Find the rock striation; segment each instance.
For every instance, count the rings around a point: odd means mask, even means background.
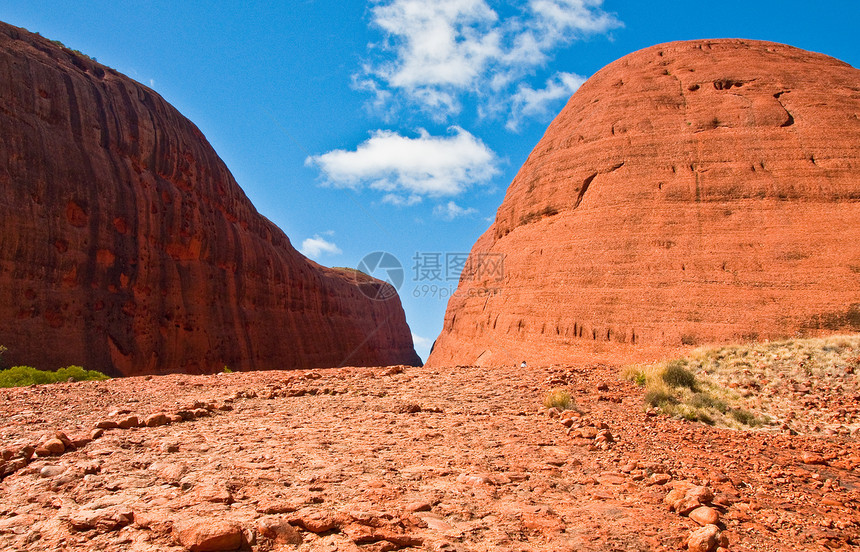
[[[154,91],[81,54],[19,28],[0,23],[0,319],[0,343],[9,347],[3,362],[49,368],[75,364],[117,375],[235,370],[419,363],[399,299],[371,300],[383,283],[368,277],[356,282],[355,273],[322,267],[298,254],[282,231],[258,213],[200,131]]]
[[[631,54],[601,69],[578,90],[550,126],[509,187],[495,221],[475,245],[456,294],[450,299],[443,329],[428,362],[432,365],[566,362],[580,355],[645,356],[666,348],[733,341],[860,331],[860,112],[860,71],[839,60],[781,44],[744,40],[701,40],[658,45]],[[503,259],[503,270],[491,269]]]

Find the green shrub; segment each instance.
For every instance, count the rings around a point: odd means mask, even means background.
[[[75,381],[83,381],[94,380],[99,381],[109,379],[106,375],[98,371],[86,370],[79,366],[71,366],[59,369],[55,372],[39,370],[28,366],[17,366],[4,370],[0,370],[0,388],[29,386],[35,384],[46,384],[67,381],[71,379]]]
[[[709,394],[700,392],[693,395],[689,402],[692,407],[701,409],[704,408],[712,408],[722,413],[726,413],[728,409],[727,403]]]
[[[646,391],[644,398],[645,402],[651,406],[663,408],[669,406],[679,403],[678,399],[665,389],[657,388],[653,388]]]
[[[694,374],[686,368],[686,361],[682,360],[675,360],[668,363],[665,370],[662,375],[663,381],[668,385],[675,388],[686,388],[695,391],[696,387],[696,379]]]
[[[744,425],[754,427],[762,424],[762,420],[758,418],[751,412],[744,409],[738,408],[736,409],[731,409],[729,413],[736,421]]]

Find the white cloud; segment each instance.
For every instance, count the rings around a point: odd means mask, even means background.
[[[414,346],[420,348],[429,348],[432,344],[434,341],[428,338],[422,337],[412,332],[412,337]]]
[[[307,257],[317,260],[325,254],[334,255],[342,254],[342,250],[334,243],[325,239],[318,234],[313,237],[303,240],[300,252]],[[333,231],[324,232],[325,235],[333,235]]]
[[[585,77],[571,73],[558,73],[548,80],[543,89],[536,90],[526,84],[520,84],[511,101],[511,115],[506,125],[509,130],[516,130],[524,117],[538,117],[548,114],[551,107],[561,99],[567,99],[586,81]]]
[[[420,195],[414,194],[408,196],[392,193],[390,193],[383,196],[382,202],[400,207],[407,206],[411,206],[421,202],[422,198]]]
[[[477,210],[473,208],[465,208],[461,207],[451,200],[446,204],[436,206],[433,211],[434,215],[438,216],[450,221],[461,217],[470,216],[476,214]]]
[[[384,34],[384,41],[369,46],[372,59],[355,78],[358,88],[373,92],[373,105],[380,110],[407,103],[423,109],[438,121],[461,112],[463,95],[475,96],[479,101],[481,113],[501,113],[506,111],[511,94],[523,81],[550,60],[554,51],[586,35],[607,32],[622,25],[613,15],[602,10],[602,0],[509,0],[516,14],[503,18],[484,0],[377,0],[371,11],[372,24]]]
[[[395,204],[413,204],[418,202],[422,196],[439,197],[457,195],[474,183],[484,183],[497,174],[495,154],[480,140],[460,127],[451,127],[452,134],[445,136],[432,136],[421,128],[418,138],[410,138],[391,131],[377,130],[354,151],[336,150],[320,155],[308,157],[305,164],[318,166],[328,183],[336,186],[357,189],[365,186],[386,193],[382,201]]]

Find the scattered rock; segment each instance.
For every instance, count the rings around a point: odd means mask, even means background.
[[[301,527],[310,532],[315,533],[324,533],[332,530],[339,526],[338,521],[332,513],[320,510],[303,510],[296,513],[289,518],[289,523]]]
[[[144,419],[144,425],[148,427],[155,427],[165,425],[171,422],[168,416],[164,413],[154,413]]]
[[[282,518],[270,516],[261,518],[257,521],[257,529],[260,534],[266,538],[273,540],[277,543],[282,544],[301,544],[304,540],[295,527]]]
[[[826,464],[826,460],[820,455],[816,453],[808,451],[803,451],[801,455],[801,460],[804,464],[811,465],[822,465]]]
[[[693,531],[688,538],[687,543],[687,547],[690,552],[711,552],[717,547],[720,531],[716,525],[707,525]]]
[[[183,546],[191,552],[218,552],[235,551],[243,544],[244,538],[242,526],[234,521],[205,518],[195,518],[176,522],[173,527],[173,535],[177,543]]]
[[[697,523],[702,526],[711,525],[716,525],[720,519],[719,513],[714,508],[706,506],[700,506],[689,513],[688,517]]]
[[[109,507],[91,510],[89,509],[81,509],[74,512],[69,515],[69,522],[76,530],[83,531],[93,530],[106,531],[110,531],[130,524],[134,519],[134,515],[131,509],[124,506],[113,506]]]
[[[140,426],[140,421],[137,415],[133,415],[124,418],[118,421],[117,426],[122,429],[128,429]]]
[[[65,472],[65,468],[63,466],[55,465],[46,465],[39,470],[39,475],[44,478],[50,478],[55,477]]]

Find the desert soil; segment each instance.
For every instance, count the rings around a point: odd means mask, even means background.
[[[852,549],[860,545],[860,447],[854,435],[793,435],[788,431],[732,431],[669,418],[642,409],[642,390],[619,377],[619,367],[597,365],[588,367],[504,368],[349,368],[326,370],[142,377],[0,390],[0,446],[4,451],[0,474],[0,550],[253,550],[619,551],[670,550],[689,548],[741,551]],[[550,415],[542,406],[543,397],[555,387],[569,388],[580,412]],[[28,445],[40,448],[27,462]],[[89,440],[96,425],[108,426]],[[699,527],[714,520],[718,527]]]

